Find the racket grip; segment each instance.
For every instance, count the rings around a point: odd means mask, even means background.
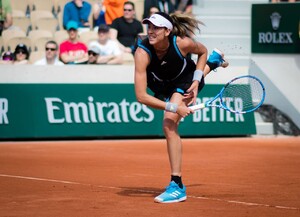
[[[193,106],[188,107],[195,111],[201,109],[205,108],[206,107],[204,103],[200,103],[202,104],[198,104]]]

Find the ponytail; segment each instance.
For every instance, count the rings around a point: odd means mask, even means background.
[[[195,31],[196,29],[200,32],[199,24],[204,25],[204,23],[196,19],[195,18],[185,14],[177,14],[174,13],[169,16],[172,18],[173,24],[173,28],[172,33],[180,37],[189,36],[187,37],[192,37],[192,34],[195,35]]]

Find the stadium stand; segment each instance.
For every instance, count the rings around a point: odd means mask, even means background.
[[[18,44],[25,44],[29,50],[29,53],[32,49],[31,48],[31,42],[29,38],[25,36],[19,36],[21,37],[17,37],[11,38],[9,39],[6,44],[7,48],[6,50],[8,50],[12,52],[14,52],[15,49]]]
[[[84,43],[88,46],[91,41],[93,41],[98,40],[98,36],[97,32],[93,31],[86,31],[88,32],[84,32],[80,33],[79,38],[80,41]]]
[[[54,40],[54,38],[52,32],[45,30],[33,30],[31,31],[30,31],[28,36],[31,42],[31,45],[32,51],[37,51],[44,50],[45,46],[45,43],[50,40]]]
[[[3,48],[5,51],[9,50],[9,46],[8,43],[11,39],[16,38],[26,38],[26,33],[23,31],[19,29],[14,29],[10,30],[4,30],[2,33]]]
[[[18,10],[23,11],[26,15],[30,14],[29,0],[11,0],[11,5],[13,10]]]
[[[39,19],[46,18],[54,18],[54,14],[53,16],[52,12],[43,10],[35,10],[37,11],[32,11],[30,15],[31,22],[32,28],[32,30],[36,29],[37,22]]]
[[[26,16],[25,12],[21,10],[13,9],[12,12],[12,16],[14,19],[17,18],[21,18],[26,17]]]
[[[20,28],[20,29],[26,33],[27,36],[31,28],[31,23],[30,18],[26,17],[14,17],[13,20],[13,26]]]
[[[69,36],[68,35],[67,31],[62,29],[63,30],[56,31],[54,34],[54,39],[57,43],[58,44],[59,44],[64,41],[68,39]]]
[[[58,29],[59,31],[59,26],[58,21],[57,19],[53,17],[54,18],[42,18],[37,20],[36,23],[36,29],[41,30],[46,30],[52,32],[53,35]]]
[[[14,21],[13,25],[15,28],[3,32],[3,34],[0,38],[0,54],[7,50],[13,50],[15,45],[18,43],[22,43],[23,38],[24,39],[23,43],[27,45],[31,52],[44,52],[44,46],[47,41],[54,40],[59,44],[68,38],[67,30],[64,30],[62,23],[63,11],[65,4],[71,0],[21,0],[23,1],[15,0],[11,0]],[[92,31],[93,27],[93,17],[91,12],[89,19],[91,30],[86,32],[79,32],[80,41],[84,42],[87,46],[91,41],[99,39],[96,32]],[[141,20],[143,11],[144,4],[144,0],[133,0],[135,7],[137,19]],[[125,63],[129,63],[133,62],[133,58],[131,54],[124,56]],[[94,0],[84,0],[92,4],[96,1]]]
[[[48,11],[54,14],[55,14],[55,11],[54,4],[53,0],[31,0],[31,10],[33,11],[37,10],[41,10]]]
[[[43,51],[35,51],[31,52],[29,59],[29,61],[32,65],[33,64],[37,61],[41,59],[41,58],[45,56],[45,52]]]

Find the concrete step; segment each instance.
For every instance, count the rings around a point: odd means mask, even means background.
[[[206,25],[204,26],[200,26],[201,32],[201,34],[239,34],[250,35],[251,33],[251,20],[250,16],[202,16],[200,15],[196,18],[201,21]]]
[[[251,8],[252,4],[263,3],[267,3],[270,1],[266,0],[197,0],[195,3],[195,7],[193,7],[193,13],[199,15],[208,15],[206,14],[213,15],[250,15],[251,13]]]
[[[221,50],[227,55],[231,55],[248,56],[251,52],[251,47],[250,36],[241,34],[242,35],[235,34],[231,35],[221,34],[215,35],[217,34],[199,34],[201,35],[197,35],[196,39],[205,45],[209,51],[210,53],[214,48],[218,48]]]

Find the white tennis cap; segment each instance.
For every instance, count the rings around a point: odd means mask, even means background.
[[[154,25],[158,27],[165,27],[170,30],[174,29],[173,28],[173,26],[171,22],[167,19],[161,15],[159,14],[154,14],[149,18],[143,19],[142,23],[145,24],[149,22],[150,22]]]

